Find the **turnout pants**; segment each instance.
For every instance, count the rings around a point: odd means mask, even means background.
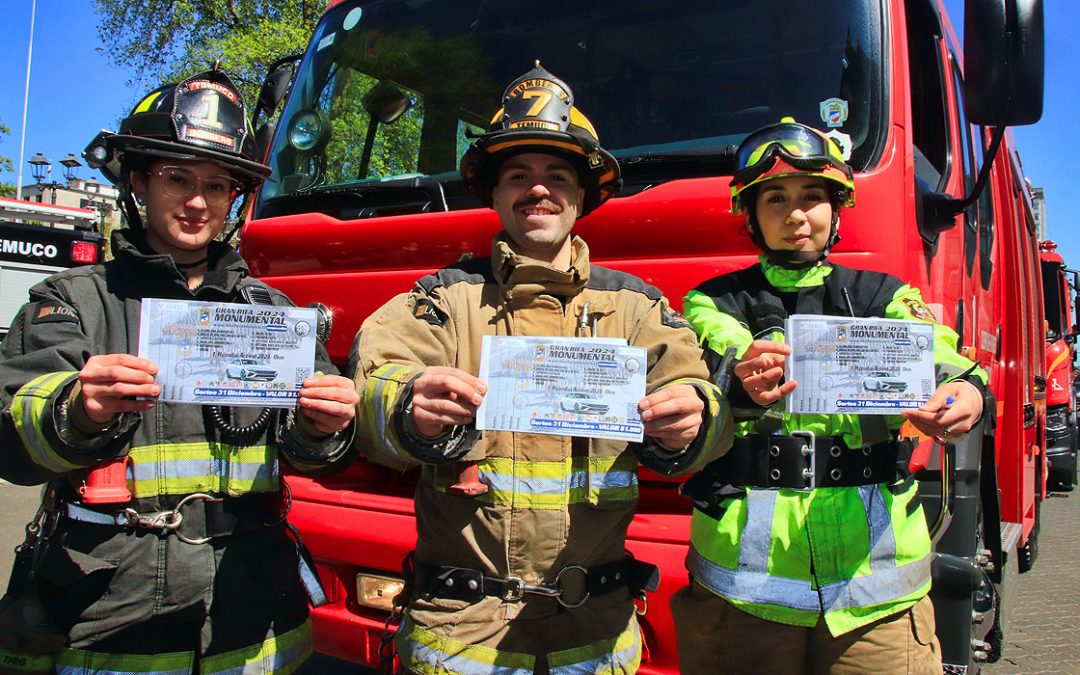
[[[936,637],[933,607],[928,596],[909,609],[837,637],[832,636],[823,621],[810,628],[771,622],[743,612],[694,581],[672,596],[671,607],[677,630],[680,671],[683,675],[703,675],[765,673],[783,673],[787,675],[860,675],[866,673],[905,675],[941,674],[942,670],[940,647]]]

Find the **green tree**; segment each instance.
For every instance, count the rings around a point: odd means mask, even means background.
[[[0,196],[9,197],[14,197],[18,194],[15,184],[0,182]],[[7,172],[12,172],[14,168],[12,160],[5,156],[0,156],[0,171]],[[0,138],[11,133],[10,128],[5,125],[0,120]]]
[[[325,0],[94,0],[99,19],[98,32],[104,54],[117,65],[134,74],[131,82],[146,86],[153,86],[204,70],[216,60],[233,76],[250,104],[254,101],[267,68],[277,58],[303,50],[325,5]]]

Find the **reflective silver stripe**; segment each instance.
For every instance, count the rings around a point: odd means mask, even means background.
[[[818,594],[808,581],[771,576],[766,573],[727,569],[708,560],[692,546],[687,561],[688,568],[695,580],[716,593],[732,599],[759,604],[768,604],[811,612],[821,612],[821,606]]]
[[[493,489],[533,494],[561,494],[570,489],[590,487],[597,490],[603,490],[613,488],[629,488],[638,484],[636,472],[627,471],[589,472],[576,470],[563,477],[535,477],[492,472],[481,470],[480,475],[484,482],[489,484]]]
[[[532,494],[561,494],[567,491],[567,477],[535,477],[480,471],[480,476],[483,482],[488,483],[494,490],[503,490],[509,492],[518,492]]]
[[[42,376],[28,383],[18,390],[12,399],[12,413],[17,430],[34,462],[45,469],[55,472],[65,472],[81,468],[80,466],[64,459],[46,441],[41,425],[43,415],[52,394],[60,390],[77,377],[77,373],[58,372]]]
[[[869,535],[871,568],[872,574],[896,567],[896,542],[891,517],[878,485],[865,485],[858,487],[859,495],[863,505],[867,520]]]
[[[590,487],[594,489],[601,490],[613,488],[629,488],[638,485],[638,476],[636,471],[608,471],[606,472],[592,472],[589,476]]]
[[[747,520],[740,539],[740,556],[737,570],[725,568],[705,558],[692,545],[687,564],[695,580],[716,593],[735,600],[758,604],[766,604],[813,612],[827,612],[885,604],[916,592],[930,581],[931,559],[929,555],[920,560],[897,567],[897,548],[892,519],[879,485],[858,487],[867,523],[870,564],[870,574],[827,584],[816,591],[809,581],[772,576],[768,572],[772,524],[778,491],[748,490],[746,500]]]
[[[145,675],[146,671],[113,671],[96,669],[92,671],[86,670],[84,666],[80,665],[63,665],[58,663],[53,666],[55,670],[56,675],[85,675],[88,673],[93,673],[93,675]],[[191,669],[165,671],[161,670],[149,671],[155,675],[191,675]]]
[[[770,551],[771,535],[778,491],[774,490],[752,490],[747,490],[745,501],[747,516],[746,524],[740,538],[739,570],[755,574],[767,574]]]
[[[897,548],[892,519],[880,487],[876,485],[865,485],[857,488],[864,509],[869,535],[870,574],[823,585],[820,589],[825,612],[883,604],[911,594],[923,587],[930,579],[930,556],[900,567],[896,565]]]
[[[268,480],[278,475],[276,462],[240,462],[207,457],[198,459],[182,460],[171,460],[156,462],[138,462],[133,464],[132,472],[135,482],[155,480],[168,480],[198,478],[228,478],[247,481]]]
[[[83,666],[74,666],[55,664],[54,669],[55,675],[146,675],[150,674],[155,675],[190,675],[193,669],[176,669],[166,670],[156,669],[152,671],[140,671],[97,669],[91,670]],[[259,673],[267,672],[259,670]]]
[[[875,570],[872,574],[822,586],[820,590],[825,611],[829,612],[856,607],[867,607],[886,603],[911,594],[924,587],[931,580],[931,555],[917,561],[890,569]]]
[[[255,660],[243,665],[214,671],[201,668],[202,675],[264,675],[265,673],[294,672],[307,657],[312,645],[308,640],[302,640],[298,643],[274,653],[267,658]]]

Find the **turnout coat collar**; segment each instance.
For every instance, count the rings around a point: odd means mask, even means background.
[[[572,264],[568,270],[559,270],[548,263],[524,256],[516,252],[508,236],[503,231],[493,239],[491,260],[492,270],[503,297],[509,300],[522,299],[542,294],[566,298],[576,295],[584,289],[589,281],[590,267],[588,247],[580,237],[572,236]]]
[[[171,255],[158,253],[152,250],[141,232],[126,229],[114,231],[110,240],[114,257],[110,276],[120,283],[125,294],[138,297],[201,297],[209,300],[211,296],[221,296],[221,301],[229,301],[223,296],[231,296],[242,280],[250,275],[245,262],[229,245],[213,240],[207,250],[208,268],[202,284],[197,289],[188,289],[186,276],[176,265]]]

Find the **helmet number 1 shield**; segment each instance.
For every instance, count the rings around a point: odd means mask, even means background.
[[[238,152],[245,132],[245,124],[242,105],[235,91],[209,79],[195,79],[177,88],[174,118],[178,137],[181,141],[229,152]]]

